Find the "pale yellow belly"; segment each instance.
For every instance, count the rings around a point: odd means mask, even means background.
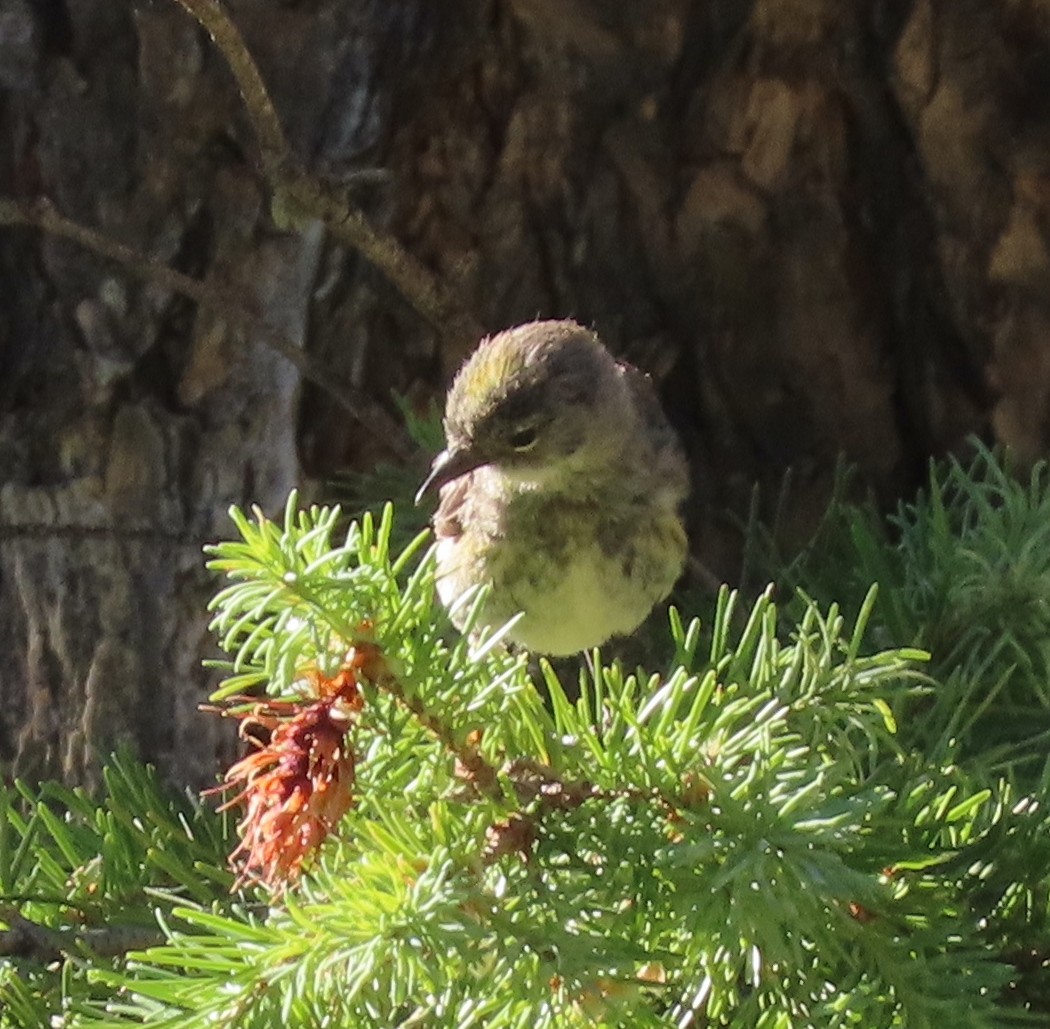
[[[438,590],[443,603],[453,609],[453,620],[462,627],[467,608],[456,609],[456,601],[472,584],[482,581],[492,585],[481,623],[496,629],[520,612],[524,613],[508,637],[529,650],[554,655],[568,655],[603,643],[611,637],[631,633],[645,618],[656,603],[667,595],[681,571],[686,545],[682,529],[676,517],[668,516],[624,541],[612,556],[592,539],[579,546],[564,546],[558,554],[518,552],[512,555],[503,541],[490,541],[488,546],[462,540],[445,540],[440,543]]]

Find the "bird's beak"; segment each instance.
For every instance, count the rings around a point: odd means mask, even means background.
[[[435,457],[428,475],[415,495],[415,504],[418,505],[427,494],[462,476],[483,464],[485,459],[470,449],[450,449],[443,450]]]

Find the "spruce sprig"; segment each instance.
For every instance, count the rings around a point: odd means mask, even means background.
[[[234,513],[242,538],[213,549],[212,566],[229,580],[214,602],[214,629],[230,656],[216,701],[237,710],[310,704],[309,684],[347,681],[356,705],[347,739],[355,766],[349,810],[282,893],[253,887],[235,894],[219,853],[232,847],[219,816],[165,793],[126,762],[113,767],[108,797],[9,789],[0,804],[0,950],[21,917],[56,935],[60,947],[0,958],[0,1026],[257,1026],[288,1025],[579,1026],[982,1027],[1024,1024],[1045,993],[1038,955],[1047,953],[1047,775],[1026,789],[973,764],[955,765],[951,748],[922,753],[914,713],[937,708],[936,684],[915,647],[869,651],[865,633],[886,631],[873,591],[845,596],[845,607],[801,597],[779,606],[768,591],[739,616],[740,597],[723,589],[707,627],[671,611],[672,667],[654,672],[593,660],[572,698],[551,666],[509,653],[492,636],[458,636],[434,601],[434,568],[421,537],[394,553],[392,510],[346,525],[336,508],[299,510],[293,497],[281,521]],[[119,928],[125,923],[157,933],[157,944],[108,957],[92,949],[84,928]],[[264,698],[241,699],[250,686],[265,686]]]
[[[338,511],[289,509],[282,525],[237,517],[243,540],[215,548],[212,565],[233,579],[215,602],[215,623],[239,688],[245,674],[266,680],[278,698],[294,695],[304,664],[333,664],[364,636],[384,657],[366,690],[357,736],[356,802],[301,884],[255,919],[184,906],[164,946],[147,950],[125,971],[99,979],[131,999],[84,1024],[257,1025],[327,1016],[338,1024],[518,1025],[833,1024],[835,1009],[873,1025],[938,1025],[947,1012],[961,1025],[990,1026],[1007,970],[980,939],[957,940],[957,924],[940,916],[923,889],[904,889],[885,871],[887,852],[906,860],[915,850],[889,790],[870,773],[894,754],[888,703],[917,684],[913,649],[862,654],[863,623],[847,627],[836,607],[822,613],[812,604],[789,639],[780,637],[777,608],[767,592],[736,630],[730,592],[719,599],[708,652],[697,655],[698,623],[671,619],[676,652],[686,658],[666,675],[631,674],[599,661],[572,702],[550,666],[542,667],[549,704],[531,682],[526,662],[482,641],[456,639],[433,605],[433,564],[389,553],[391,514],[339,531]]]

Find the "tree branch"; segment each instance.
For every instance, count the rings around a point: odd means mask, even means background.
[[[277,113],[261,75],[238,30],[219,0],[175,0],[207,31],[228,64],[238,86],[260,149],[262,169],[273,193],[273,215],[278,222],[314,217],[322,222],[332,235],[353,247],[386,276],[404,298],[443,338],[459,348],[471,344],[484,334],[483,328],[442,280],[409,253],[391,236],[376,231],[349,199],[345,191],[301,169],[292,154]]]
[[[0,910],[0,917],[9,924],[7,930],[0,930],[0,956],[14,956],[49,963],[66,955],[77,956],[87,950],[99,957],[116,957],[133,950],[141,950],[162,944],[166,937],[157,927],[131,926],[113,926],[74,930],[56,930],[27,919],[13,909]]]
[[[333,236],[353,247],[382,272],[405,299],[446,340],[461,349],[484,334],[484,329],[443,281],[390,237],[373,228],[340,187],[324,182],[300,168],[294,160],[276,110],[261,75],[236,26],[218,0],[175,0],[207,31],[228,64],[240,90],[252,129],[260,148],[262,170],[273,195],[274,217],[290,220],[319,219]],[[305,380],[312,382],[343,407],[363,427],[405,461],[418,451],[401,426],[365,392],[346,383],[333,384],[328,371],[317,366],[293,341],[274,329],[239,299],[200,280],[187,276],[113,239],[62,216],[45,199],[29,202],[0,197],[0,225],[26,225],[73,241],[122,265],[127,270],[202,305],[220,310],[225,317],[290,362]]]
[[[246,112],[259,145],[263,168],[267,179],[274,180],[279,177],[285,165],[291,164],[291,153],[278,115],[257,66],[251,56],[237,27],[217,0],[175,0],[205,29],[228,64],[244,101]]]
[[[274,329],[237,297],[178,271],[122,243],[62,216],[45,199],[28,204],[0,196],[0,225],[25,225],[70,240],[117,263],[138,277],[160,285],[205,307],[219,310],[225,318],[291,363],[303,378],[315,384],[344,408],[354,420],[389,447],[400,459],[407,460],[414,456],[417,450],[403,429],[385,410],[363,391],[346,383],[333,383],[331,373],[320,367],[293,341]]]
[[[427,709],[419,697],[406,692],[403,685],[388,667],[384,658],[380,657],[366,671],[367,678],[378,688],[384,690],[411,713],[423,727],[439,740],[456,759],[461,777],[476,787],[480,793],[493,797],[501,797],[496,770],[485,758],[471,741],[458,739],[456,733],[436,715]]]

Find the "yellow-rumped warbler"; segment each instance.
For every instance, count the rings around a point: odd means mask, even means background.
[[[458,373],[449,391],[444,418],[447,447],[436,459],[416,498],[440,486],[440,502],[434,518],[439,595],[460,628],[470,605],[454,604],[470,588],[490,584],[480,623],[494,628],[523,613],[508,637],[528,649],[552,655],[568,655],[633,631],[669,592],[683,567],[687,541],[678,509],[687,491],[687,468],[680,445],[662,411],[650,380],[635,368],[614,359],[591,331],[566,320],[530,322],[484,339]]]

